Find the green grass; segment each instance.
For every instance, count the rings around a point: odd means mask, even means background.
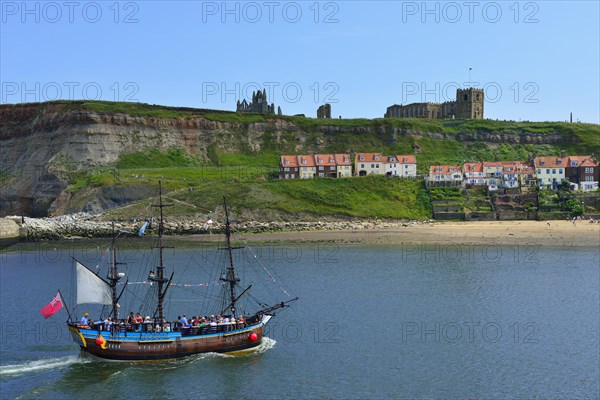
[[[276,174],[276,170],[272,168],[239,166],[223,167],[199,166],[201,167],[177,167],[155,168],[135,168],[113,169],[103,168],[90,172],[82,172],[75,175],[72,180],[71,184],[67,190],[73,192],[89,187],[109,186],[115,184],[128,185],[143,183],[157,186],[160,181],[164,187],[173,190],[190,188],[206,182],[221,183],[254,182],[272,179]]]
[[[163,152],[156,148],[147,148],[142,151],[122,155],[119,160],[114,166],[119,169],[136,168],[154,168],[177,167],[189,167],[203,164],[202,160],[190,156],[181,148],[173,147]]]
[[[259,218],[269,214],[282,216],[299,215],[326,216],[342,218],[370,218],[413,219],[421,220],[431,218],[431,208],[422,181],[371,176],[362,178],[243,182],[233,184],[221,182],[202,183],[193,187],[192,191],[169,188],[166,196],[177,201],[169,210],[169,215],[187,215],[214,210],[222,205],[223,196],[227,197],[230,207],[239,215],[246,213],[253,213]],[[120,218],[133,215],[147,208],[148,204],[143,202],[137,205],[113,211],[109,215]]]
[[[429,192],[431,200],[450,200],[463,199],[464,197],[461,192],[460,188],[454,187],[438,187],[434,188],[430,188]]]
[[[425,189],[422,181],[370,176],[366,177],[347,179],[319,179],[303,181],[284,181],[267,183],[271,190],[287,197],[286,201],[279,204],[280,209],[290,213],[310,212],[308,213],[319,214],[390,218],[424,219],[430,217],[429,201],[423,202]]]

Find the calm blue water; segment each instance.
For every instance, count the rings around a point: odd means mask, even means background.
[[[440,247],[293,245],[255,248],[265,265],[255,263],[251,252],[238,255],[238,264],[268,279],[251,280],[260,295],[287,298],[282,289],[301,298],[291,308],[279,313],[267,330],[268,338],[260,353],[242,357],[207,355],[158,364],[116,364],[89,362],[79,359],[77,346],[72,344],[63,323],[67,316],[63,310],[47,321],[38,312],[62,287],[68,299],[73,255],[92,266],[100,260],[102,251],[91,245],[89,250],[56,251],[44,244],[34,251],[0,254],[1,345],[0,398],[83,398],[201,398],[218,399],[335,398],[356,399],[389,398],[598,398],[600,394],[599,346],[600,326],[600,258],[598,248],[475,247]],[[177,283],[211,283],[210,268],[215,248],[173,249],[167,254],[168,266],[176,265]],[[211,286],[173,289],[168,313],[171,318],[180,313],[201,313],[202,299]],[[147,258],[145,251],[123,251],[130,282],[148,272],[136,275],[135,267]],[[122,301],[122,309],[134,308],[134,299]],[[277,276],[275,282],[267,278],[269,274]],[[134,296],[143,297],[141,288]]]

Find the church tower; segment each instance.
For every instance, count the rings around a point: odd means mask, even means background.
[[[456,106],[456,118],[461,119],[484,119],[484,92],[482,89],[470,88],[465,89],[457,89]]]

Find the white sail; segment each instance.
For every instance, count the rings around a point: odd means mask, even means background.
[[[75,260],[77,277],[77,304],[112,304],[112,293],[111,288],[108,284],[95,274],[77,261]]]

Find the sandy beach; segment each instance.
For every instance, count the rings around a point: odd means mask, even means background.
[[[565,247],[600,247],[600,223],[589,223],[589,221],[578,221],[574,224],[567,221],[486,221],[484,222],[439,222],[402,227],[368,229],[364,230],[344,230],[260,233],[254,234],[241,234],[236,238],[256,242],[276,243],[281,242],[319,242],[371,244],[466,244],[531,245]],[[181,238],[185,241],[211,242],[221,240],[221,235],[194,235]]]

